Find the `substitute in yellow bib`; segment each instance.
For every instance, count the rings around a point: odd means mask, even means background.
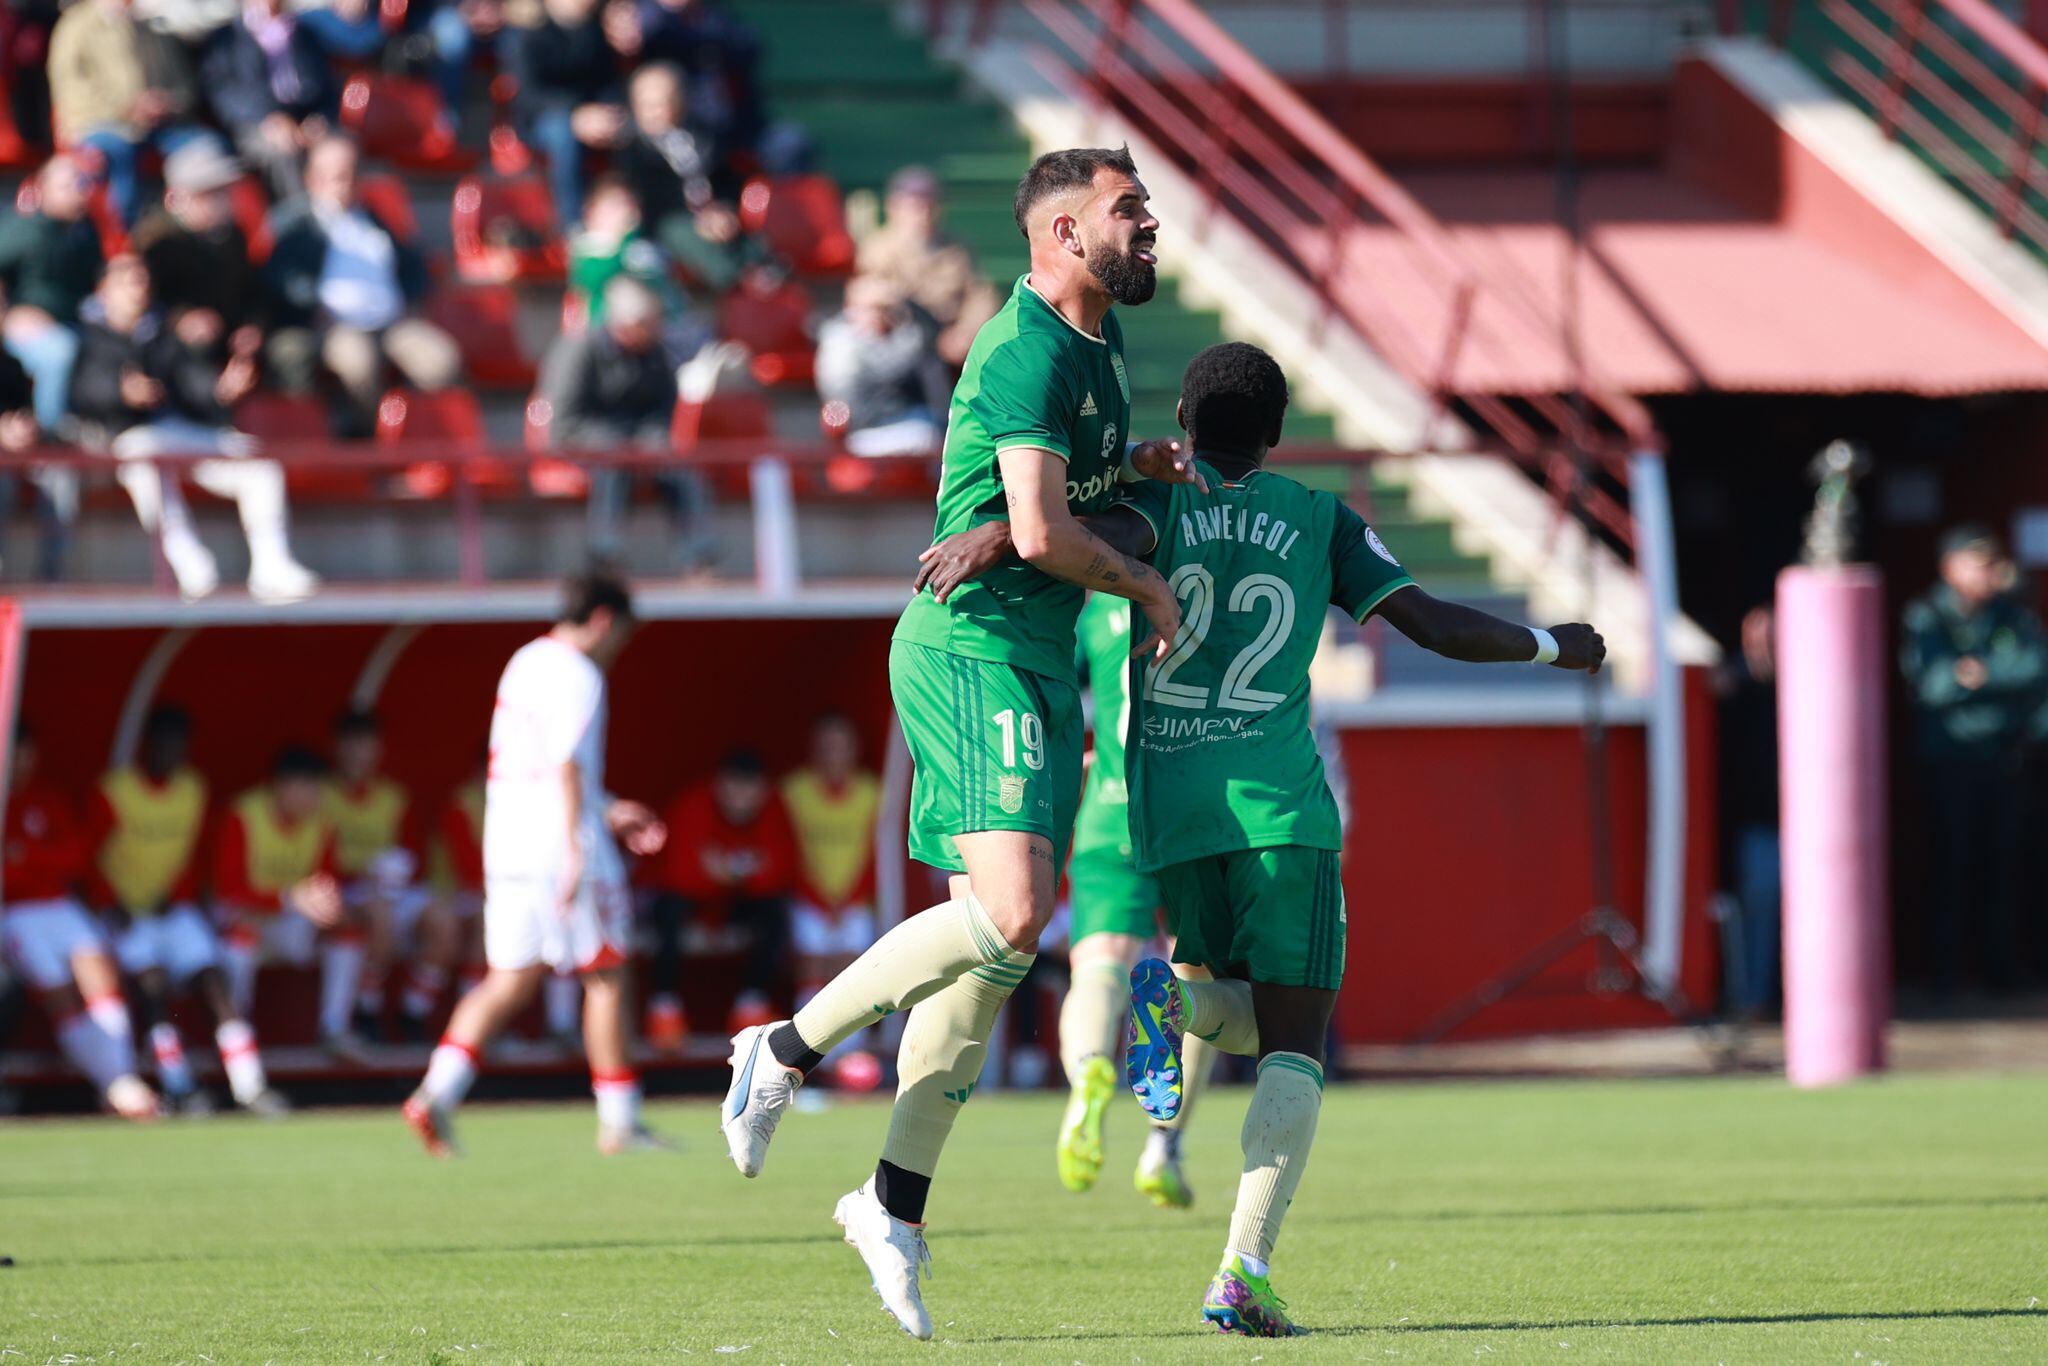
[[[275,759],[269,783],[239,795],[224,815],[216,844],[214,890],[225,928],[225,961],[235,1005],[245,1013],[253,997],[257,968],[265,960],[310,964],[318,948],[321,970],[319,1018],[322,1037],[337,1053],[348,1054],[347,1024],[364,958],[362,919],[345,909],[336,876],[334,826],[325,811],[326,766],[317,754],[301,746],[286,746]]]
[[[371,710],[356,707],[338,717],[334,734],[335,771],[325,793],[325,812],[335,829],[335,860],[346,906],[361,918],[368,932],[367,959],[358,987],[352,1035],[377,1040],[385,1036],[386,985],[394,963],[407,962],[399,1025],[400,1037],[416,1043],[426,1040],[426,1021],[449,985],[454,945],[442,926],[421,924],[436,898],[420,879],[423,863],[414,806],[405,787],[382,770],[385,751],[380,718]]]
[[[95,895],[109,924],[121,969],[137,983],[137,1005],[167,1102],[180,1111],[204,1113],[213,1101],[198,1087],[167,1005],[172,994],[189,989],[204,1000],[217,1022],[215,1037],[235,1102],[260,1113],[281,1113],[286,1104],[267,1084],[254,1031],[234,1003],[221,967],[222,947],[212,924],[197,904],[199,853],[207,819],[208,785],[189,760],[190,721],[184,710],[169,706],[156,708],[145,721],[136,761],[105,773],[93,795],[88,816]]]

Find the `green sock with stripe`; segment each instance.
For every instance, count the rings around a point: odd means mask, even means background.
[[[900,922],[815,995],[794,1017],[793,1025],[806,1046],[823,1055],[861,1029],[899,1011],[910,1009],[970,972],[1006,993],[1024,976],[1035,956],[1011,948],[979,902],[970,894],[927,909]]]

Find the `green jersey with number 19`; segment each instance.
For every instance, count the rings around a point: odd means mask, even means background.
[[[1126,746],[1133,838],[1138,867],[1146,871],[1230,851],[1289,845],[1335,850],[1342,847],[1338,814],[1310,728],[1309,671],[1331,603],[1361,622],[1393,592],[1414,582],[1360,516],[1336,498],[1260,468],[1230,483],[1203,461],[1209,494],[1184,485],[1139,484],[1124,499],[1150,523],[1158,538],[1150,558],[1182,603],[1183,625],[1165,659],[1132,661],[1136,700]]]
[[[1079,330],[1033,289],[1021,276],[1004,308],[977,333],[951,401],[933,542],[986,521],[1009,518],[998,458],[1005,451],[1028,446],[1048,450],[1066,460],[1066,501],[1076,515],[1100,511],[1114,500],[1130,418],[1130,394],[1119,321],[1112,310],[1102,318],[1100,337]],[[906,607],[893,636],[954,654],[1022,667],[1074,684],[1075,625],[1085,590],[1023,563],[1011,563],[962,586],[943,604],[922,592]]]

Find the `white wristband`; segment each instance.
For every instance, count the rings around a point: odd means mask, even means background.
[[[1554,636],[1546,629],[1530,627],[1530,630],[1535,639],[1536,650],[1531,662],[1541,665],[1553,663],[1559,657],[1559,646]]]
[[[1143,482],[1148,477],[1138,471],[1133,462],[1134,453],[1140,443],[1132,441],[1127,442],[1117,476],[1118,482],[1125,485],[1133,485]]]

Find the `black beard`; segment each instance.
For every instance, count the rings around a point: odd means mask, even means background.
[[[1157,288],[1157,275],[1155,267],[1138,259],[1134,253],[1118,253],[1105,248],[1091,254],[1086,261],[1090,271],[1115,303],[1130,306],[1143,305],[1155,295]]]

